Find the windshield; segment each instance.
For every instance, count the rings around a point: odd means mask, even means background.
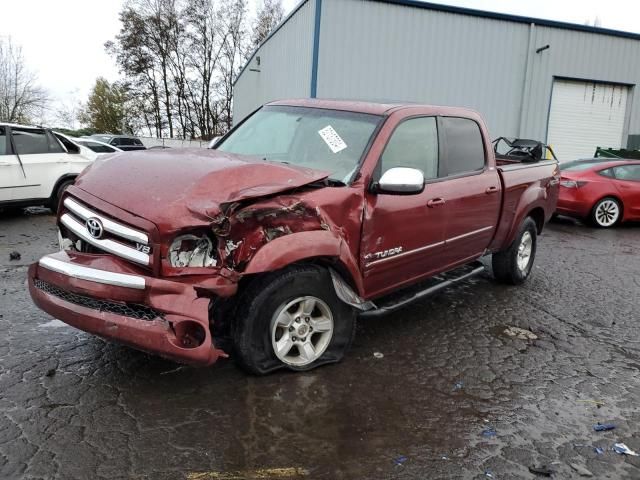
[[[562,171],[581,171],[586,170],[596,165],[610,161],[610,159],[602,161],[600,160],[577,160],[559,164]]]
[[[310,168],[328,172],[332,180],[348,183],[353,177],[373,133],[382,117],[368,114],[302,107],[278,106],[266,106],[254,114],[226,138],[216,149],[220,151],[258,157],[262,159]]]

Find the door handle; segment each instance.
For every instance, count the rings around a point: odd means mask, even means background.
[[[428,207],[431,208],[444,205],[446,203],[444,199],[440,198],[436,198],[428,201],[427,204]]]
[[[490,186],[492,187],[488,187],[485,191],[486,194],[490,194],[497,193],[498,191],[498,187],[494,186]]]

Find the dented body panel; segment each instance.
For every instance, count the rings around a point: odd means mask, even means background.
[[[77,328],[182,362],[205,365],[227,355],[215,345],[216,312],[211,305],[239,298],[243,278],[266,274],[300,262],[317,262],[329,268],[339,298],[360,310],[375,308],[375,298],[509,246],[524,216],[533,215],[541,228],[554,211],[557,197],[557,169],[554,162],[512,166],[496,165],[488,133],[478,113],[456,108],[308,100],[275,103],[381,115],[380,124],[367,147],[352,182],[342,186],[330,185],[327,172],[212,150],[169,150],[133,152],[95,162],[65,194],[99,218],[107,218],[129,229],[144,232],[149,242],[137,243],[107,232],[107,239],[125,248],[146,252],[150,262],[139,266],[115,254],[101,250],[102,243],[84,235],[84,242],[60,220],[75,213],[62,207],[59,218],[61,235],[70,251],[57,253],[31,266],[29,273],[29,290],[37,306]],[[479,124],[485,147],[485,169],[471,174],[428,181],[422,193],[411,195],[376,194],[371,187],[379,177],[378,161],[395,129],[403,120],[417,116],[453,116],[471,119]],[[197,244],[199,237],[211,238],[214,260],[210,267],[176,266],[169,261],[169,252],[178,237]],[[141,289],[108,283],[132,276],[132,285],[143,284]],[[140,310],[145,318],[130,318]]]

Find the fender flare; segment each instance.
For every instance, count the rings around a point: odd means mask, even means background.
[[[254,274],[277,270],[299,261],[317,258],[332,258],[337,260],[343,265],[353,281],[357,292],[363,293],[362,281],[357,262],[349,250],[343,239],[332,232],[325,230],[310,231],[294,233],[273,240],[260,248],[248,264],[243,273],[248,274]]]
[[[539,208],[544,212],[543,217],[543,225],[547,215],[545,208],[547,197],[547,193],[545,189],[540,187],[533,189],[531,188],[524,192],[519,201],[516,210],[513,221],[503,244],[502,249],[509,247],[513,241],[519,229],[521,224],[528,215],[534,210]]]

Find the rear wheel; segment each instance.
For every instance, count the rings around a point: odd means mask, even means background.
[[[622,210],[619,202],[615,198],[607,197],[602,199],[595,204],[592,210],[591,216],[591,220],[594,225],[601,228],[609,228],[614,226],[620,219]]]
[[[270,273],[253,281],[244,292],[232,332],[236,359],[243,368],[254,374],[264,374],[282,368],[299,371],[309,370],[324,364],[340,361],[351,344],[355,330],[355,310],[340,300],[336,295],[330,275],[326,269],[312,265],[291,266],[281,271]]]
[[[523,284],[529,276],[531,272],[535,257],[537,245],[537,229],[535,221],[531,217],[527,217],[522,223],[514,240],[510,246],[505,250],[494,254],[492,258],[492,264],[494,276],[499,282],[515,285]]]

